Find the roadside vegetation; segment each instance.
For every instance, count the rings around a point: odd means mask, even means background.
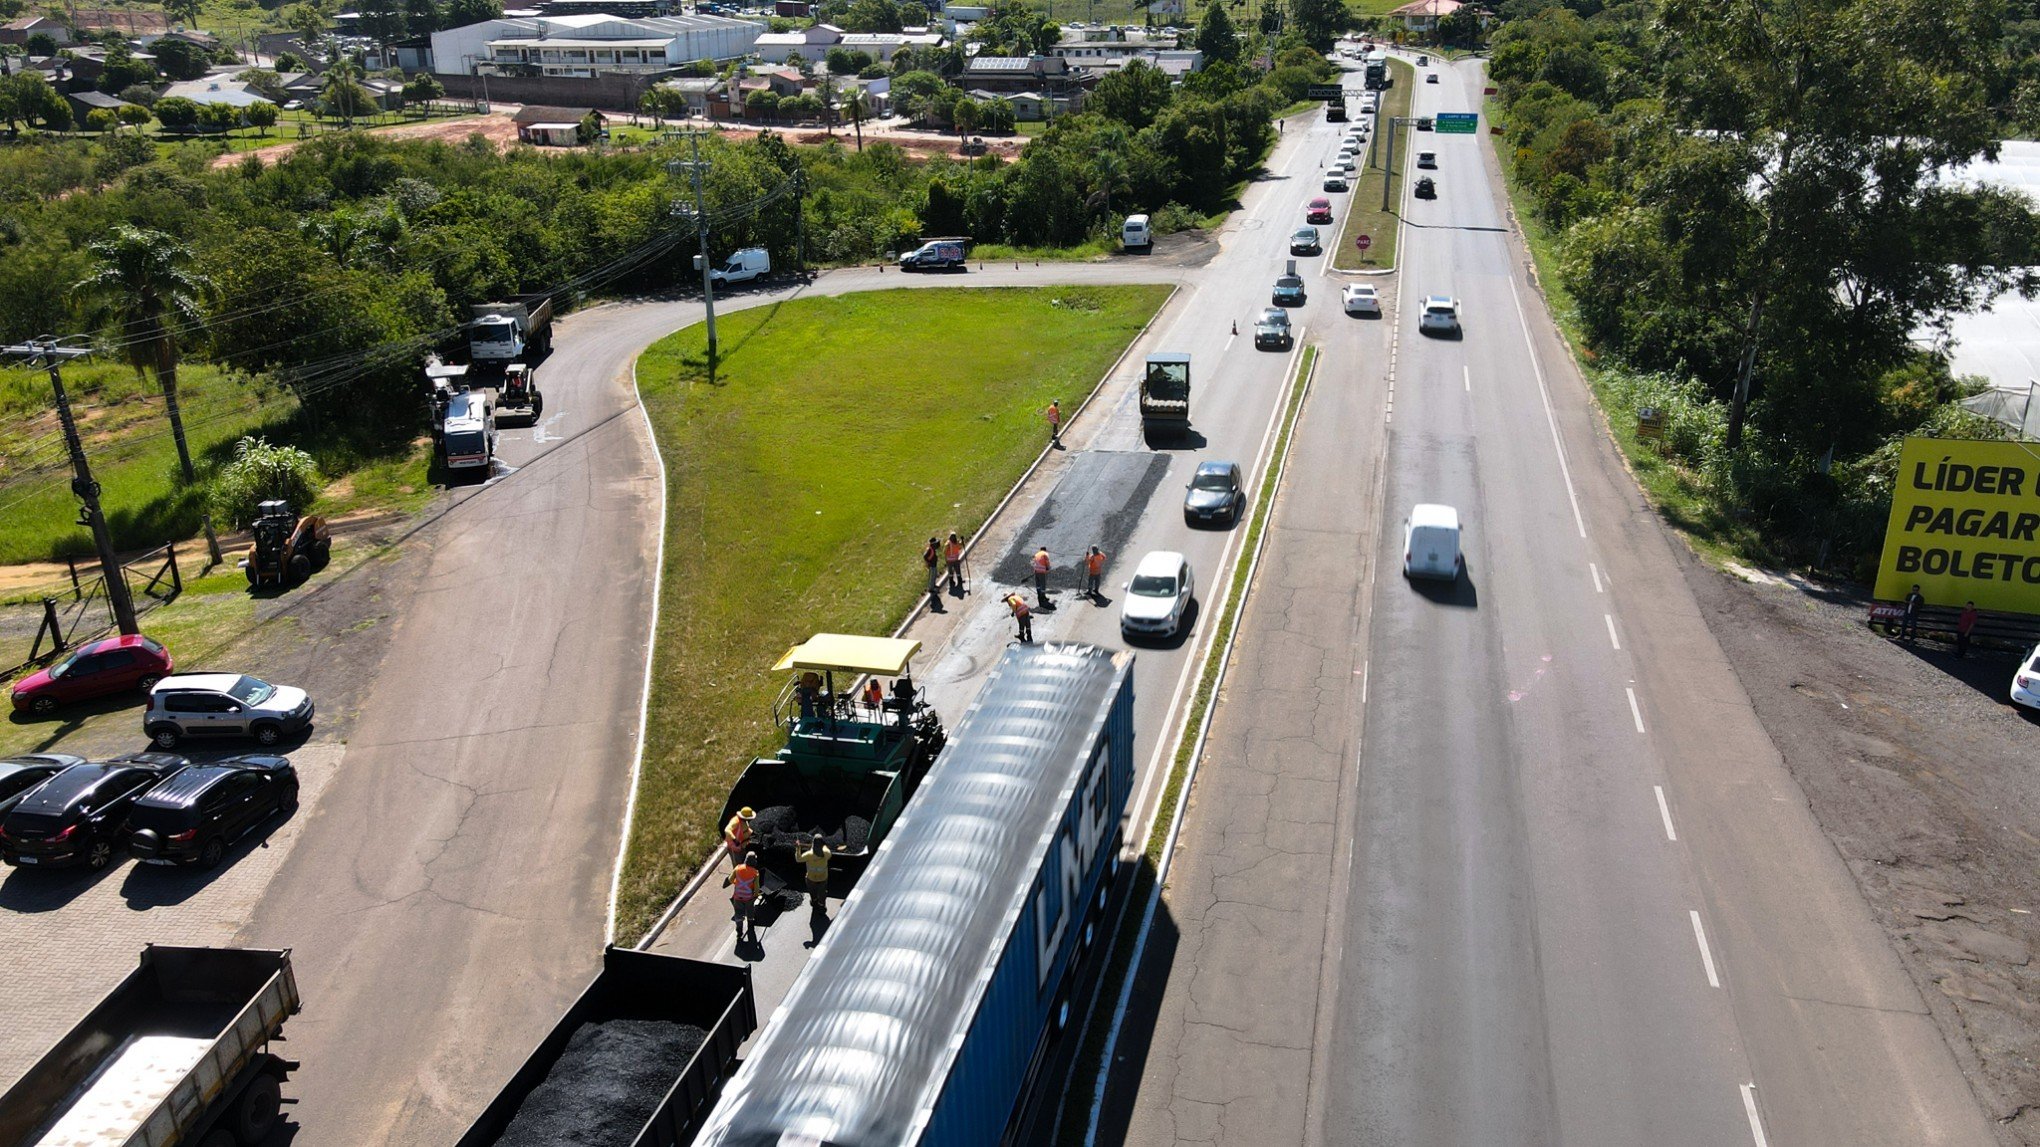
[[[2029,52],[2015,66],[2011,29],[1995,15],[1966,22],[1933,20],[1897,38],[1877,33],[1888,14],[1860,0],[1825,0],[1811,11],[1767,12],[1748,25],[1707,4],[1669,4],[1654,24],[1638,9],[1507,4],[1489,67],[1506,133],[1498,145],[1547,293],[1643,483],[1669,518],[1714,554],[1862,577],[1880,549],[1900,439],[1909,434],[1999,438],[2002,428],[1955,405],[1977,384],[1951,377],[1945,355],[1916,334],[2005,290],[2040,290],[2040,215],[2016,192],[1943,183],[1942,171],[1991,154],[2006,117],[2040,105]],[[1636,416],[1647,407],[1665,419],[1661,438],[1639,438]]]
[[[769,703],[781,684],[769,665],[790,645],[819,631],[889,634],[921,596],[918,550],[930,534],[973,533],[1046,443],[1043,409],[1052,398],[1073,410],[1166,299],[1167,286],[907,290],[804,299],[739,312],[718,320],[721,360],[713,383],[707,375],[704,329],[692,326],[656,344],[639,361],[637,377],[667,471],[666,544],[643,767],[620,886],[616,935],[629,939],[644,932],[710,850],[728,787],[752,757],[775,748]]]
[[[1394,82],[1382,96],[1380,113],[1371,119],[1376,126],[1364,155],[1369,161],[1355,173],[1347,217],[1334,245],[1333,268],[1350,271],[1394,269],[1401,233],[1401,211],[1409,167],[1415,162],[1416,141],[1426,137],[1406,126],[1396,133],[1399,152],[1392,177],[1388,174],[1385,154],[1389,137],[1385,126],[1391,118],[1409,116],[1416,74],[1412,67],[1398,58],[1388,61]],[[1369,235],[1371,243],[1364,255],[1353,245],[1356,236]],[[1388,182],[1386,210],[1382,206],[1384,180]]]

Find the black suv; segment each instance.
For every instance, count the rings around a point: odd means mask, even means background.
[[[189,763],[184,757],[159,753],[141,753],[104,761],[69,765],[28,793],[0,822],[0,861],[17,867],[54,868],[82,865],[96,871],[109,865],[125,838],[130,810],[134,800]]]
[[[70,765],[84,763],[82,758],[63,754],[28,754],[17,757],[0,759],[0,816],[1,818],[32,790]]]
[[[138,859],[155,864],[195,864],[208,869],[219,863],[232,841],[277,812],[296,807],[300,781],[286,756],[250,754],[185,768],[137,800],[129,815],[129,849]]]

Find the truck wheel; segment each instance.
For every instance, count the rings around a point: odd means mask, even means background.
[[[267,1138],[274,1129],[280,1117],[281,1089],[276,1077],[266,1071],[257,1075],[243,1091],[234,1111],[232,1121],[234,1133],[243,1144],[254,1147]]]
[[[532,411],[532,418],[535,422],[542,415],[543,405],[543,398],[541,393],[533,392],[531,403]]]

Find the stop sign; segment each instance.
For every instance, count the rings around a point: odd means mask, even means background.
[[[1370,248],[1371,244],[1371,237],[1365,234],[1361,234],[1355,238],[1355,245],[1358,250],[1364,251]]]

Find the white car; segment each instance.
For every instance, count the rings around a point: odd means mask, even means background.
[[[1194,597],[1194,578],[1186,558],[1180,552],[1154,551],[1144,556],[1136,568],[1122,603],[1121,630],[1124,637],[1148,636],[1167,637],[1179,634]]]
[[[2027,708],[2040,709],[2040,645],[2036,645],[2025,657],[2016,671],[2009,692],[2009,699],[2016,704]]]
[[[1425,578],[1456,581],[1463,571],[1460,524],[1455,508],[1440,504],[1417,504],[1404,521],[1404,550],[1403,573],[1406,578]]]
[[[1348,179],[1351,179],[1356,169],[1354,160],[1348,159],[1336,164],[1330,171]]]
[[[1456,299],[1441,295],[1425,296],[1421,303],[1419,324],[1420,332],[1433,333],[1460,334],[1459,304]]]
[[[1370,284],[1347,284],[1342,291],[1342,307],[1348,315],[1368,314],[1379,318],[1381,314],[1381,305],[1376,287]]]
[[[1343,172],[1334,172],[1326,177],[1323,182],[1322,190],[1326,192],[1345,192],[1349,190],[1348,184]]]

